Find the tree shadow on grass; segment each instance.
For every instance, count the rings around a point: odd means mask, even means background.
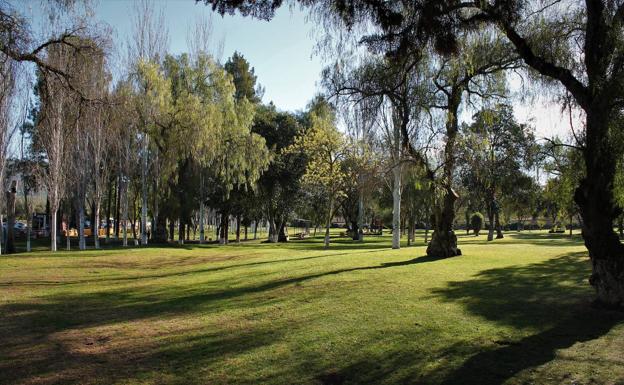
[[[624,313],[591,307],[592,294],[588,289],[586,278],[589,274],[589,262],[585,253],[571,253],[540,263],[523,266],[485,270],[469,281],[452,282],[445,288],[435,290],[433,294],[449,301],[461,302],[469,311],[490,321],[510,326],[520,330],[543,330],[519,340],[503,340],[494,341],[497,348],[478,352],[446,377],[444,384],[473,384],[488,385],[501,384],[524,369],[537,367],[555,359],[557,350],[567,348],[577,343],[596,339],[606,334],[616,325],[624,321]]]
[[[532,232],[524,231],[522,232],[509,232],[505,233],[505,238],[501,239],[497,239],[488,242],[483,234],[478,237],[471,235],[459,234],[458,239],[459,245],[468,245],[472,244],[481,245],[507,245],[518,244],[544,246],[561,246],[565,247],[576,246],[583,246],[583,240],[581,234],[575,234],[571,237],[567,234],[554,234],[543,232]]]
[[[231,282],[214,282],[204,285],[161,287],[154,285],[71,294],[57,294],[26,302],[15,302],[0,305],[0,358],[0,383],[38,381],[39,376],[53,375],[58,383],[87,382],[82,376],[86,375],[109,379],[136,378],[132,371],[135,364],[148,371],[166,370],[169,365],[183,367],[198,359],[208,362],[218,361],[225,354],[237,354],[274,342],[280,334],[296,326],[291,324],[280,326],[279,322],[272,322],[270,327],[262,330],[241,330],[231,335],[219,335],[201,332],[198,340],[193,341],[181,335],[179,344],[156,349],[147,341],[140,342],[149,354],[128,354],[139,361],[127,363],[124,353],[106,350],[84,353],[71,349],[55,339],[66,332],[80,334],[81,330],[145,320],[149,322],[197,313],[205,316],[222,311],[253,308],[266,309],[284,300],[284,292],[270,293],[277,288],[292,287],[295,291],[300,283],[322,277],[351,272],[398,267],[436,261],[428,256],[405,261],[382,263],[377,265],[346,268],[268,281],[255,285],[230,286],[245,281]],[[92,344],[98,345],[98,341],[77,341],[77,345]],[[184,378],[184,374],[175,369],[176,377]],[[309,293],[313,295],[324,295],[317,289]],[[267,314],[259,314],[260,319],[267,318]]]

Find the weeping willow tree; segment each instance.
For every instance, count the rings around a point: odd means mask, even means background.
[[[167,207],[169,219],[173,220],[172,213],[177,213],[179,226],[179,241],[183,241],[184,227],[192,210],[187,199],[188,186],[182,186],[194,172],[201,175],[198,194],[201,204],[206,195],[205,188],[215,191],[219,201],[225,202],[233,188],[244,186],[251,189],[269,162],[269,154],[262,137],[250,132],[255,110],[253,104],[245,99],[236,99],[234,86],[231,76],[208,55],[201,54],[193,61],[187,55],[167,56],[162,65],[152,62],[140,62],[138,75],[142,90],[137,95],[137,110],[141,114],[152,154],[152,168],[155,178],[154,191],[156,204],[153,211],[155,219],[154,240],[166,241],[166,217],[157,215],[160,205],[168,205],[172,199],[177,200],[174,206]],[[213,185],[208,187],[204,180],[206,174]],[[222,212],[224,222],[230,213]]]

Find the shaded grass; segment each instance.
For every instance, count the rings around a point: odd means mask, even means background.
[[[459,237],[464,256],[450,259],[426,258],[424,245],[391,251],[389,237],[369,237],[364,244],[337,238],[330,249],[324,251],[320,237],[277,246],[252,242],[222,247],[214,245],[75,252],[37,253],[0,258],[0,383],[179,384],[294,384],[384,383],[463,384],[537,383],[614,384],[624,380],[624,325],[620,314],[590,308],[593,293],[586,281],[590,268],[580,239],[527,231],[487,245],[484,237]]]

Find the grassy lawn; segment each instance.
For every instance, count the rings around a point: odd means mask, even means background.
[[[587,283],[590,265],[580,238],[525,231],[487,245],[484,237],[460,237],[463,256],[439,260],[425,257],[425,246],[389,250],[390,236],[370,237],[363,245],[340,239],[324,251],[321,238],[274,245],[252,242],[222,247],[216,245],[97,251],[22,254],[0,257],[0,384],[50,384],[54,383],[121,384],[408,384],[624,384],[624,317],[619,313],[590,308],[593,292]]]

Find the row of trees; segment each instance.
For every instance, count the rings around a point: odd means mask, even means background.
[[[583,123],[582,132],[571,145],[579,151],[584,169],[575,188],[574,201],[580,210],[584,238],[593,266],[590,282],[596,289],[599,302],[619,307],[624,304],[624,247],[613,229],[614,221],[623,213],[616,198],[616,175],[623,153],[621,143],[624,102],[624,3],[618,0],[559,1],[497,0],[488,1],[426,0],[391,2],[367,1],[305,1],[299,3],[310,8],[330,31],[351,32],[334,34],[342,39],[332,47],[340,55],[345,46],[344,38],[352,42],[356,53],[364,52],[364,60],[339,61],[333,68],[332,85],[336,95],[349,96],[354,104],[363,99],[387,99],[394,111],[394,118],[400,128],[403,152],[424,170],[434,197],[434,236],[428,248],[428,255],[443,257],[461,254],[452,227],[458,195],[454,187],[460,107],[476,99],[487,100],[498,95],[497,82],[511,71],[521,71],[535,81],[532,86],[552,90],[567,107],[581,112]],[[421,146],[421,136],[408,129],[422,104],[440,109],[443,121],[443,145],[437,157],[428,156],[428,145]],[[221,14],[239,11],[244,14],[269,20],[283,1],[252,2],[235,0],[204,0]],[[429,97],[416,97],[420,85],[435,91],[426,93]],[[345,68],[345,63],[358,63],[355,69]],[[420,129],[422,124],[411,124]]]
[[[1,11],[2,55],[10,69],[26,62],[37,66],[36,101],[25,135],[29,144],[24,158],[37,165],[39,180],[46,189],[52,219],[52,249],[56,249],[57,214],[75,215],[82,249],[85,245],[85,206],[89,206],[94,224],[99,224],[100,207],[106,195],[108,212],[114,194],[124,231],[137,222],[127,214],[131,203],[133,216],[140,212],[141,242],[172,240],[177,229],[180,243],[198,215],[201,240],[207,210],[220,218],[219,239],[227,243],[230,218],[236,218],[237,228],[268,219],[270,241],[285,240],[285,225],[294,212],[326,227],[325,243],[329,245],[329,226],[338,210],[350,222],[354,237],[360,239],[367,212],[385,207],[384,191],[392,191],[393,247],[399,247],[401,229],[408,227],[411,241],[419,216],[435,230],[426,252],[435,258],[461,255],[454,228],[461,206],[468,213],[481,209],[488,215],[491,240],[505,210],[524,214],[531,192],[536,190],[533,171],[547,152],[546,171],[556,176],[543,191],[557,216],[578,209],[594,270],[591,279],[601,301],[615,306],[624,302],[624,251],[612,224],[622,213],[618,200],[618,172],[622,157],[622,79],[624,4],[618,1],[565,2],[497,1],[468,2],[423,0],[410,2],[344,1],[302,1],[327,29],[327,48],[339,59],[322,74],[328,98],[315,99],[305,113],[289,114],[260,104],[261,93],[249,64],[237,53],[223,66],[209,54],[207,24],[199,24],[189,54],[169,55],[163,19],[145,2],[138,3],[134,32],[120,75],[110,76],[107,34],[84,14],[76,15],[78,2],[49,0],[50,39],[34,45],[26,20],[3,4]],[[585,122],[581,133],[573,132],[573,142],[565,144],[554,140],[540,150],[529,126],[517,123],[507,104],[509,73],[521,74],[533,80],[533,86],[551,90],[570,111],[579,111]],[[222,13],[239,11],[269,20],[282,1],[205,0]],[[462,124],[462,111],[476,111],[471,124]],[[12,100],[12,77],[5,76],[7,100]],[[5,138],[10,138],[9,124],[4,124]]]

